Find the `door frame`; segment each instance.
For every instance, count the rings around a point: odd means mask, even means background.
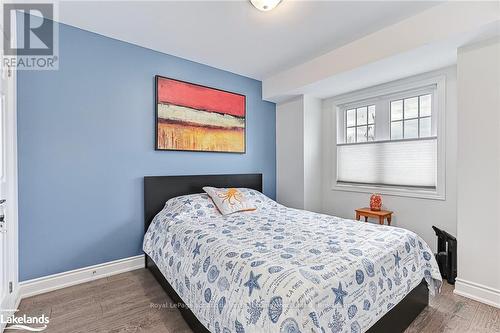
[[[0,309],[4,309],[13,310],[2,313],[5,316],[13,314],[15,309],[17,309],[20,301],[19,286],[19,266],[18,262],[19,258],[18,245],[18,179],[17,136],[17,72],[15,68],[6,69],[7,93],[6,103],[4,112],[5,126],[5,149],[4,153],[5,169],[5,174],[7,185],[5,198],[7,203],[5,215],[7,228],[6,238],[8,255],[8,270],[7,281],[12,283],[12,292],[9,293],[9,286],[7,286],[7,296],[0,305]],[[16,40],[15,30],[10,37]],[[0,322],[0,333],[4,328]],[[0,32],[4,33],[1,25]]]

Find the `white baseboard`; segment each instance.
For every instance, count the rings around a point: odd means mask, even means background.
[[[455,294],[469,298],[495,307],[500,308],[500,291],[490,287],[457,278],[456,280],[454,292]]]
[[[19,291],[20,299],[48,292],[86,282],[138,269],[145,267],[145,255],[139,255],[137,256],[131,257],[91,266],[34,279],[20,282],[19,287]]]

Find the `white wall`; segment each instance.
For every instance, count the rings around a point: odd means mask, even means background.
[[[311,211],[320,212],[322,208],[321,194],[322,182],[321,173],[322,175],[322,137],[321,133],[322,113],[322,100],[308,96],[303,96],[304,104],[304,140],[304,208]]]
[[[303,132],[304,128],[303,113],[303,97],[285,103],[277,105],[276,110],[276,159],[277,177],[276,181],[277,187],[277,201],[287,206],[295,208],[304,208],[304,153]]]
[[[500,38],[460,49],[458,53],[458,130],[460,134],[458,138],[458,203],[457,207],[458,255],[458,278],[455,292],[500,307]]]
[[[412,230],[418,234],[435,250],[436,246],[436,237],[431,227],[433,225],[445,230],[456,236],[456,181],[457,125],[456,96],[456,70],[454,66],[445,69],[417,76],[408,80],[431,78],[441,74],[446,76],[446,113],[445,118],[446,122],[445,137],[446,160],[445,181],[446,191],[445,200],[425,199],[387,195],[383,195],[383,206],[394,212],[392,225]],[[333,190],[332,187],[335,181],[336,155],[336,133],[337,125],[334,105],[335,97],[323,101],[323,120],[322,124],[323,142],[323,199],[322,204],[324,213],[342,217],[354,219],[354,209],[368,206],[370,194],[349,191]]]
[[[320,212],[322,207],[321,200],[322,148],[321,124],[322,118],[322,105],[321,100],[308,96],[300,96],[299,98],[278,105],[276,109],[276,126],[277,176],[277,200],[286,206]]]

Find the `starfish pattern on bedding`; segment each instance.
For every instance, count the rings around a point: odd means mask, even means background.
[[[401,259],[399,255],[398,251],[396,251],[396,254],[393,254],[395,261],[395,267],[396,265],[399,269],[400,267],[400,263]]]
[[[249,288],[249,295],[250,297],[254,288],[258,290],[260,290],[260,287],[258,283],[258,279],[262,276],[262,274],[254,275],[253,270],[252,272],[251,270],[249,280],[243,285]]]
[[[197,256],[195,255],[199,255],[200,253],[201,244],[197,243],[196,242],[195,248],[192,253],[193,253],[193,259]]]
[[[348,293],[342,289],[342,286],[340,281],[339,284],[338,288],[331,288],[335,295],[335,298],[334,305],[339,303],[343,306],[344,305],[343,298],[348,295]]]

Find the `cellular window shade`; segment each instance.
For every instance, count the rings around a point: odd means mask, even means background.
[[[337,182],[398,186],[410,186],[430,188],[436,188],[437,158],[437,138],[405,141],[389,141],[374,143],[337,145]]]

